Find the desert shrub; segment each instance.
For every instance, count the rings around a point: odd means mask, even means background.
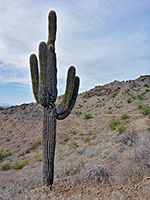
[[[149,88],[149,85],[148,84],[144,84],[143,86]]]
[[[147,107],[141,107],[140,111],[142,115],[146,116],[150,114],[150,106],[145,106]]]
[[[131,99],[129,97],[127,100],[127,103],[131,103]]]
[[[110,121],[110,125],[109,125],[111,130],[116,130],[117,127],[120,123],[118,119],[114,116],[113,116]]]
[[[80,104],[78,104],[78,109],[84,107]]]
[[[70,147],[74,147],[73,146],[77,147],[78,145],[79,144],[75,141],[73,141],[67,145]]]
[[[64,142],[66,142],[70,139],[69,138],[68,136],[64,136],[63,139]]]
[[[117,126],[117,131],[120,135],[121,134],[125,131],[126,127],[124,125],[120,124]]]
[[[74,135],[76,134],[76,131],[72,129],[71,131],[70,129],[70,133]]]
[[[92,141],[93,140],[97,138],[97,135],[93,135],[92,137]]]
[[[7,142],[11,140],[10,139],[9,137],[6,137],[6,140]]]
[[[42,157],[41,154],[37,154],[35,159],[37,163],[38,162],[41,162],[42,161]]]
[[[93,163],[86,163],[84,167],[84,169],[82,169],[80,173],[82,175],[80,176],[84,178],[82,179],[89,180],[94,180],[92,181],[100,182],[108,180],[111,175],[111,173],[109,169],[107,169],[109,168],[105,166],[100,164],[101,163],[95,162],[91,162]]]
[[[144,177],[148,177],[150,173],[150,135],[148,131],[142,132],[142,135],[139,135],[137,140],[137,134],[136,132],[132,130],[132,132],[130,131],[125,139],[125,141],[123,138],[123,142],[129,145],[130,147],[119,156],[121,157],[118,157],[119,165],[114,167],[112,170],[115,177],[116,178],[114,178],[118,185],[119,184],[134,184],[138,182],[144,178]],[[132,146],[130,145],[134,143],[134,145]],[[132,141],[130,144],[129,141]],[[121,135],[121,136],[122,137],[124,134]]]
[[[28,160],[26,159],[21,162],[20,163],[16,162],[14,168],[15,170],[19,170],[26,166],[28,164]]]
[[[12,154],[11,150],[10,152],[9,150],[6,154],[7,156],[11,156]]]
[[[118,93],[113,93],[111,97],[114,98],[117,94]]]
[[[8,171],[7,170],[11,169],[11,165],[6,163],[4,166],[3,164],[1,169],[4,171]]]
[[[4,152],[3,154],[2,150],[0,150],[0,160],[2,160],[4,156]]]
[[[85,134],[81,132],[80,135],[81,136],[83,136]]]
[[[85,143],[90,143],[91,142],[90,137],[86,137],[84,140]]]
[[[126,130],[123,134],[119,136],[119,140],[124,144],[130,146],[131,146],[136,143],[137,139],[138,139],[137,136],[137,132],[136,131],[132,129],[133,130],[128,129],[130,130]]]
[[[41,143],[41,139],[37,139],[36,142],[37,145],[40,145]]]
[[[138,101],[137,100],[136,105],[139,110],[143,107],[143,105],[142,101]]]
[[[122,113],[121,120],[125,120],[130,118],[125,112],[123,115]]]
[[[130,89],[129,88],[125,90],[125,93],[129,93]]]
[[[82,113],[81,111],[75,111],[75,114],[79,116],[83,114]]]
[[[12,133],[12,131],[10,130],[8,130],[8,133]]]
[[[86,112],[88,113],[84,112],[84,119],[88,119],[92,118],[92,113],[88,112]]]

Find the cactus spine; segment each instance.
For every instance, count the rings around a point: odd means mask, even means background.
[[[49,22],[48,28],[49,30],[48,40],[47,45],[45,42],[41,42],[39,46],[39,54],[40,74],[39,73],[37,56],[33,53],[30,57],[30,66],[32,82],[33,93],[36,100],[39,103],[43,106],[43,136],[42,140],[43,150],[43,184],[47,184],[51,188],[53,183],[54,177],[54,158],[55,154],[56,132],[56,120],[58,119],[60,120],[66,118],[70,113],[75,103],[78,94],[79,84],[79,77],[75,76],[75,67],[71,66],[68,71],[67,82],[66,89],[64,97],[62,101],[56,109],[55,103],[57,96],[57,72],[56,63],[55,44],[57,25],[57,19],[55,11],[50,11],[48,18]]]

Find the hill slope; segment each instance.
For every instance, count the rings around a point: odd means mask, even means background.
[[[44,199],[48,198],[61,199],[62,196],[65,199],[101,199],[119,199],[123,198],[127,199],[141,199],[145,194],[145,199],[150,197],[149,185],[150,181],[147,177],[150,173],[150,110],[150,76],[142,76],[137,79],[124,82],[115,81],[103,86],[97,86],[93,89],[80,94],[73,110],[69,117],[62,121],[57,121],[57,138],[55,164],[55,181],[53,191],[50,193],[47,187],[42,186],[42,164],[41,160],[42,150],[41,140],[42,130],[42,109],[40,105],[36,104],[24,104],[20,106],[11,107],[0,111],[0,154],[2,158],[0,162],[0,199],[40,199],[41,195]],[[15,170],[16,164],[23,161],[26,166],[19,170]],[[5,171],[7,167],[6,163],[10,165],[10,169]],[[63,97],[58,97],[58,104]]]

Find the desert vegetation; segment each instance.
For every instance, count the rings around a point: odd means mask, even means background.
[[[55,166],[55,173],[53,191],[50,191],[48,187],[42,185],[42,134],[42,124],[41,119],[42,113],[40,105],[35,103],[22,105],[8,108],[0,111],[0,122],[1,126],[0,143],[0,195],[5,199],[15,198],[26,199],[33,198],[54,199],[84,199],[88,198],[93,200],[98,199],[115,199],[119,198],[128,199],[150,199],[150,175],[150,111],[149,107],[150,103],[150,92],[145,92],[147,85],[150,86],[150,76],[143,76],[133,81],[123,82],[115,81],[104,86],[99,86],[78,95],[77,102],[70,115],[65,120],[57,122]],[[59,97],[56,103],[60,103],[63,97]],[[127,102],[128,98],[132,99],[130,103]],[[113,97],[111,97],[114,93],[118,94]],[[8,136],[10,141],[5,141]],[[11,125],[15,122],[15,126]],[[7,132],[11,129],[11,133]]]

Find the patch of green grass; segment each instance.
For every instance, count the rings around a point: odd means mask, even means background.
[[[122,113],[121,120],[125,120],[130,118],[125,112],[123,115]]]
[[[84,119],[88,119],[92,118],[92,113],[88,112],[84,112]]]
[[[14,169],[16,170],[20,170],[28,164],[28,160],[27,159],[23,160],[23,161],[18,163],[17,161],[15,164]]]
[[[86,103],[87,101],[88,100],[83,100],[83,103]]]
[[[84,140],[85,143],[90,143],[91,142],[90,137],[86,137]]]
[[[14,121],[12,124],[13,127],[16,127],[16,123]]]
[[[111,97],[114,98],[117,94],[118,93],[113,93]]]
[[[6,152],[7,157],[8,156],[11,156],[13,154],[11,153],[13,152],[10,151]]]
[[[109,125],[111,130],[116,130],[117,126],[121,123],[120,122],[115,116],[113,116],[110,121],[110,125]]]
[[[145,106],[147,107],[141,107],[140,111],[142,115],[146,116],[150,114],[150,106]]]
[[[10,130],[8,130],[8,133],[12,133],[12,131]]]
[[[4,171],[6,171],[12,168],[10,164],[6,163],[5,165],[2,165],[1,169]]]
[[[2,160],[4,156],[4,152],[3,154],[2,150],[0,150],[0,160]]]
[[[148,84],[144,84],[143,86],[149,88],[149,85]]]
[[[72,141],[72,142],[68,144],[69,147],[76,146],[77,148],[78,144],[76,141]]]
[[[82,113],[81,111],[75,111],[75,114],[79,116],[83,114]]]
[[[83,136],[85,134],[81,132],[80,135],[81,136]]]
[[[37,154],[35,159],[37,163],[38,162],[41,162],[42,160],[42,155],[41,154]]]
[[[63,139],[64,142],[66,142],[70,139],[69,138],[68,136],[64,136]]]
[[[120,125],[117,126],[117,132],[121,134],[125,131],[126,127],[125,126],[120,124]]]
[[[131,99],[129,97],[127,100],[127,103],[131,103]]]
[[[101,92],[97,93],[97,96],[100,96],[101,94]]]
[[[70,133],[74,135],[76,134],[76,131],[72,129],[71,131],[70,129]]]
[[[78,108],[81,108],[84,107],[80,104],[78,104]]]
[[[129,88],[125,90],[125,93],[129,93],[130,89]]]
[[[64,156],[65,155],[60,154],[58,157],[58,160],[62,160]]]
[[[9,137],[6,137],[6,140],[7,142],[11,140],[10,139]]]
[[[93,135],[91,139],[93,140],[97,138],[97,135]]]
[[[106,114],[112,114],[112,111],[106,111]]]
[[[37,139],[36,142],[37,145],[40,145],[41,143],[41,139]]]

